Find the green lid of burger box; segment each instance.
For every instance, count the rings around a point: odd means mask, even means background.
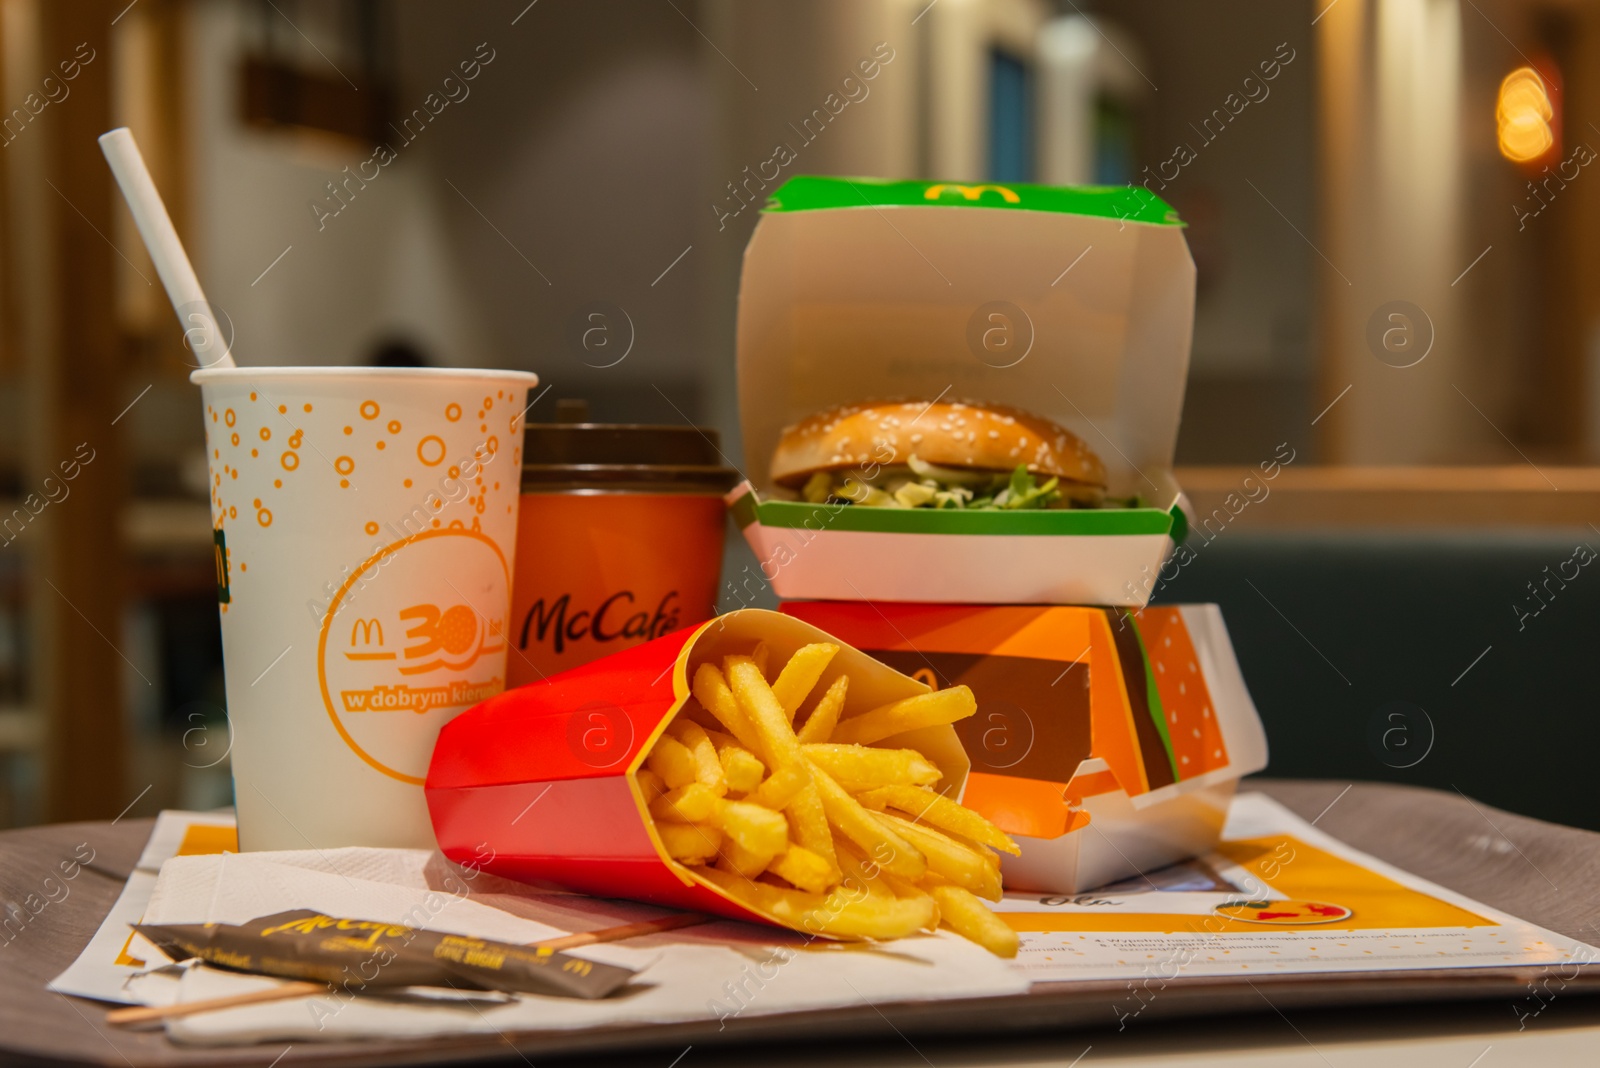
[[[1163,562],[1188,529],[1180,490],[1171,473],[1191,344],[1196,273],[1175,211],[1143,187],[1069,187],[798,176],[774,191],[744,252],[737,325],[738,384],[747,481],[729,494],[729,506],[781,599],[1144,605]],[[940,437],[966,435],[973,451],[959,456],[934,444]],[[1043,438],[1078,458],[1064,467],[1044,453]],[[801,426],[834,434],[832,443],[784,434]],[[1021,433],[1051,423],[1071,433]],[[1007,442],[1011,449],[984,451],[984,441]]]

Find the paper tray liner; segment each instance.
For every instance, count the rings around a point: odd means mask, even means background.
[[[693,670],[708,659],[751,650],[756,640],[765,640],[777,665],[803,645],[830,640],[841,647],[812,692],[822,692],[840,673],[851,676],[845,715],[929,691],[927,686],[888,667],[810,624],[772,611],[742,609],[489,699],[460,715],[441,731],[426,781],[426,795],[439,849],[453,862],[546,888],[631,899],[793,929],[791,925],[737,900],[666,855],[634,777],[654,743],[689,698]],[[959,801],[970,764],[953,727],[939,726],[907,732],[876,743],[883,748],[915,748],[944,773],[939,790]]]

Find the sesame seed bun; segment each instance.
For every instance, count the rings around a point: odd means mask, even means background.
[[[773,457],[770,476],[777,484],[793,488],[803,485],[813,473],[875,465],[882,467],[905,464],[912,454],[933,465],[1009,472],[1023,463],[1031,473],[1061,478],[1062,482],[1104,489],[1107,480],[1102,460],[1075,434],[1051,420],[1006,406],[958,401],[891,400],[849,404],[821,411],[784,430]]]

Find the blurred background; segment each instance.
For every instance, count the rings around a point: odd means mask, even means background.
[[[1600,583],[1585,570],[1599,548],[1600,438],[1600,178],[1600,3],[1586,0],[1217,0],[1204,4],[1090,0],[510,0],[467,5],[390,0],[0,0],[0,826],[228,803],[228,753],[199,402],[182,336],[93,139],[115,125],[131,126],[243,363],[431,363],[536,369],[557,398],[586,398],[596,419],[715,427],[737,457],[733,339],[740,257],[765,196],[792,173],[1146,185],[1181,213],[1198,270],[1197,318],[1177,467],[1204,527],[1194,561],[1158,590],[1158,600],[1221,602],[1272,744],[1271,774],[1420,782],[1547,818],[1600,827],[1585,775],[1600,738],[1593,683]],[[601,367],[579,341],[597,303],[633,344],[623,362]],[[773,603],[742,544],[730,536],[725,603]],[[1288,456],[1268,495],[1238,505],[1246,474]]]

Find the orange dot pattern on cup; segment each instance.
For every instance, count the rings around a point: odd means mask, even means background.
[[[207,446],[214,464],[211,481],[214,524],[219,530],[236,521],[245,502],[229,491],[245,464],[266,463],[273,467],[270,490],[286,494],[276,507],[294,509],[293,484],[296,479],[331,478],[343,489],[360,489],[359,447],[371,448],[369,456],[383,454],[390,444],[402,447],[413,468],[400,481],[403,488],[417,491],[417,504],[429,513],[462,504],[471,519],[431,517],[429,526],[482,530],[478,516],[485,514],[489,489],[483,474],[482,455],[495,457],[489,462],[520,471],[521,445],[514,447],[509,458],[500,455],[500,434],[487,433],[498,399],[505,413],[504,425],[508,440],[520,442],[523,415],[504,389],[494,395],[442,401],[431,418],[383,418],[382,404],[375,398],[323,401],[322,419],[331,420],[326,456],[295,417],[315,410],[310,402],[283,401],[251,391],[248,404],[207,409]],[[245,516],[260,530],[273,526],[275,501],[260,496],[250,498]],[[350,519],[368,537],[380,537],[395,518],[352,515]],[[469,407],[479,416],[481,435],[466,441],[455,427]],[[445,506],[445,495],[455,498],[462,486],[462,466],[471,459],[478,463],[463,497]],[[372,470],[393,478],[395,464],[373,462]],[[244,441],[246,437],[261,442],[279,442],[264,454]],[[230,545],[224,556],[231,566],[236,554]],[[515,514],[515,501],[507,505],[507,514]],[[501,483],[498,478],[491,483],[497,492]]]

